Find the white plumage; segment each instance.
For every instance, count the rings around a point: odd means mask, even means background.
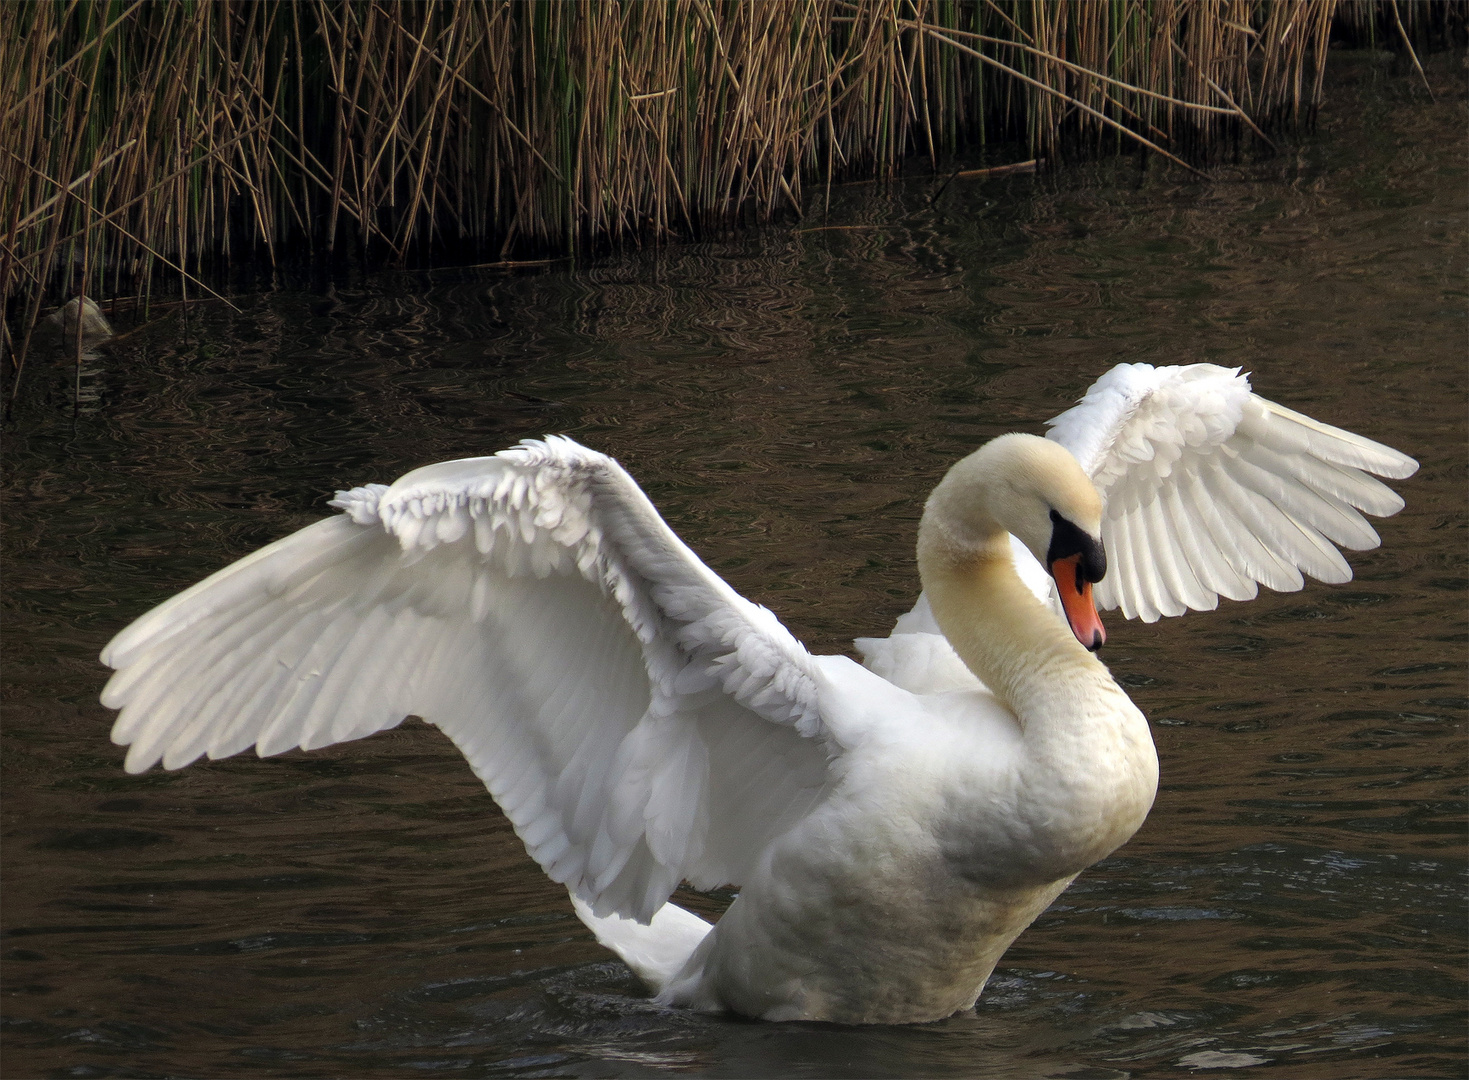
[[[623,911],[645,921],[684,878],[707,887],[742,879],[769,838],[805,810],[823,782],[829,739],[816,706],[808,654],[770,614],[737,596],[675,537],[624,471],[609,459],[554,436],[492,457],[447,462],[411,472],[391,487],[373,485],[338,494],[332,505],[344,511],[242,560],[138,620],[109,644],[102,659],[118,670],[102,699],[122,711],[112,737],[130,745],[127,769],[181,768],[205,754],[218,759],[256,744],[261,756],[355,739],[394,726],[410,713],[428,718],[454,740],[551,877],[592,900],[599,913]],[[711,751],[736,768],[709,773]]]
[[[1241,601],[1254,598],[1258,582],[1278,591],[1300,590],[1304,574],[1332,584],[1351,580],[1351,569],[1334,545],[1358,551],[1378,546],[1378,536],[1359,511],[1386,517],[1403,508],[1402,498],[1367,473],[1397,478],[1409,477],[1418,467],[1411,458],[1369,439],[1318,422],[1254,395],[1244,374],[1207,364],[1158,368],[1144,364],[1122,364],[1100,378],[1074,408],[1049,421],[1049,437],[1071,450],[1106,500],[1102,538],[1113,564],[1096,591],[1098,606],[1148,621],[1216,607],[1219,596]]]
[[[1362,549],[1378,540],[1359,512],[1392,514],[1402,500],[1368,475],[1409,476],[1411,458],[1256,398],[1241,375],[1208,365],[1178,368],[1120,365],[1049,431],[1074,458],[1028,436],[999,440],[960,463],[930,501],[920,555],[927,593],[886,639],[859,640],[867,665],[809,654],[768,611],[739,597],[675,536],[615,461],[560,437],[413,471],[396,482],[337,493],[340,512],[228,567],[140,618],[110,642],[101,659],[117,670],[104,692],[130,772],[228,756],[254,745],[261,756],[360,738],[418,714],[454,740],[545,871],[572,892],[579,915],[670,1002],[768,1017],[871,1021],[931,1019],[970,1005],[1005,947],[1079,871],[1126,840],[1147,813],[1157,772],[1145,723],[1100,664],[1020,584],[1055,603],[1043,562],[1055,555],[1054,512],[1103,543],[1111,566],[1095,592],[1100,604],[1151,620],[1254,595],[1256,584],[1299,589],[1303,574],[1346,581],[1351,571],[1333,544]],[[664,902],[683,879],[698,887],[744,886],[717,929]]]

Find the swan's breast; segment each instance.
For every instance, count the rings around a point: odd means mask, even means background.
[[[1124,843],[1144,820],[1156,789],[1157,761],[1145,719],[1123,694],[1097,696],[1085,721],[1061,736],[1023,731],[1016,717],[985,690],[972,690],[922,696],[923,718],[912,717],[902,739],[878,740],[851,764],[846,784],[860,801],[886,792],[882,816],[888,825],[903,819],[936,850],[946,871],[985,890],[1033,889],[1076,874]]]
[[[984,689],[914,696],[865,673],[844,683],[846,750],[832,765],[833,783],[822,803],[770,845],[698,958],[696,1006],[723,1005],[751,1016],[848,1022],[907,1022],[939,1018],[971,1005],[1003,951],[1080,869],[1117,846],[1140,823],[1142,814],[1118,808],[1139,800],[1117,797],[1117,775],[1136,771],[1131,750],[1114,763],[1105,748],[1116,742],[1116,731],[1103,731],[1099,747],[1035,745],[1011,712]]]
[[[1039,888],[987,889],[954,873],[932,825],[940,793],[887,786],[837,792],[773,845],[754,880],[748,883],[713,931],[703,963],[704,992],[740,1012],[777,1020],[823,1020],[847,1023],[897,1023],[937,1019],[972,1005],[1004,950],[1066,884],[1063,880]]]

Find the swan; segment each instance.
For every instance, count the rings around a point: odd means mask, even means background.
[[[887,638],[857,640],[863,660],[809,654],[769,611],[742,598],[685,547],[618,463],[563,436],[523,442],[498,454],[428,465],[395,481],[336,493],[337,513],[236,562],[141,617],[111,640],[101,659],[115,670],[103,694],[129,773],[230,756],[254,745],[260,757],[360,738],[418,715],[453,739],[548,877],[566,886],[578,916],[669,1005],[774,1020],[886,1023],[932,1021],[973,1006],[1003,951],[1081,871],[1127,842],[1151,809],[1158,763],[1146,720],[1095,654],[1105,637],[1097,608],[1149,620],[1254,597],[1258,583],[1283,591],[1352,577],[1339,548],[1372,548],[1379,539],[1362,514],[1392,515],[1404,502],[1370,474],[1402,479],[1417,469],[1411,457],[1260,398],[1237,368],[1122,364],[1101,378],[1045,435],[1004,434],[953,465],[928,498],[917,533],[922,594]],[[735,884],[738,896],[715,925],[667,901],[682,880],[702,889]]]

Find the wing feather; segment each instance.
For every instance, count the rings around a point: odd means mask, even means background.
[[[1163,616],[1183,615],[1188,599],[1198,595],[1198,587],[1175,538],[1170,520],[1165,516],[1161,498],[1156,498],[1146,509],[1145,519],[1148,536],[1148,548],[1159,571],[1159,588],[1155,590],[1154,602]]]
[[[1103,539],[1110,571],[1094,592],[1100,605],[1146,620],[1216,607],[1219,595],[1238,600],[1254,598],[1258,583],[1283,592],[1302,588],[1306,575],[1330,582],[1350,580],[1350,566],[1334,545],[1359,550],[1377,546],[1378,536],[1363,515],[1388,516],[1403,508],[1402,498],[1371,475],[1402,479],[1417,470],[1413,459],[1371,439],[1327,425],[1254,395],[1240,372],[1206,364],[1157,368],[1144,364],[1122,364],[1100,379],[1076,407],[1051,420],[1048,436],[1072,451],[1104,497]]]
[[[140,618],[111,641],[102,658],[117,669],[103,702],[121,710],[112,737],[129,748],[128,771],[228,756],[254,745],[261,756],[359,738],[418,714],[448,734],[500,804],[533,857],[601,915],[613,912],[646,921],[684,877],[708,886],[742,880],[772,838],[810,810],[825,790],[828,761],[844,743],[817,706],[821,677],[811,658],[770,613],[740,598],[680,542],[617,463],[564,439],[549,439],[489,457],[447,462],[408,474],[390,488],[374,485],[340,493],[333,505],[344,511],[244,558]]]
[[[1214,498],[1206,489],[1201,470],[1183,473],[1179,478],[1181,491],[1196,518],[1203,526],[1204,536],[1199,543],[1217,558],[1221,571],[1220,595],[1236,601],[1249,601],[1258,594],[1257,579],[1251,576],[1237,547],[1233,542],[1229,526]]]
[[[1211,458],[1200,466],[1200,476],[1204,487],[1218,511],[1217,519],[1224,533],[1217,538],[1243,575],[1278,591],[1294,591],[1304,584],[1299,574],[1292,575],[1294,568],[1287,565],[1276,555],[1269,544],[1268,527],[1261,519],[1249,497],[1250,493],[1231,478],[1218,460]]]
[[[1164,515],[1171,524],[1180,562],[1186,566],[1194,586],[1188,595],[1179,597],[1187,607],[1199,610],[1211,610],[1217,607],[1219,593],[1226,587],[1224,573],[1233,574],[1220,561],[1211,546],[1199,542],[1207,530],[1192,507],[1181,498],[1179,484],[1165,486],[1160,494],[1165,504]]]
[[[1356,507],[1357,501],[1375,504],[1380,516],[1386,516],[1401,508],[1401,501],[1384,506],[1364,485],[1381,486],[1361,473],[1356,476],[1314,459],[1292,459],[1256,442],[1240,448],[1240,461],[1257,469],[1265,476],[1258,482],[1279,484],[1279,497],[1288,511],[1311,523],[1334,542],[1354,550],[1365,550],[1377,546],[1380,538]]]
[[[1182,586],[1175,586],[1178,576],[1173,565],[1173,546],[1166,536],[1167,530],[1161,519],[1161,506],[1156,497],[1139,508],[1139,531],[1144,546],[1138,556],[1145,555],[1156,573],[1144,576],[1148,586],[1148,597],[1151,608],[1161,615],[1181,614],[1183,609],[1176,598]]]
[[[1132,536],[1135,525],[1141,525],[1134,514],[1118,517],[1117,528],[1119,539],[1119,558],[1125,561],[1125,569],[1119,576],[1119,584],[1124,587],[1123,609],[1127,617],[1141,617],[1150,621],[1157,618],[1156,612],[1152,611],[1144,590],[1148,579],[1135,564],[1138,557],[1145,554],[1145,546]]]

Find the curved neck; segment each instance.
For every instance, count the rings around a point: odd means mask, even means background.
[[[926,517],[919,534],[918,557],[920,575],[937,623],[962,661],[1019,719],[1023,728],[1037,719],[1057,719],[1057,705],[1076,700],[1074,689],[1078,681],[1122,695],[1105,666],[1076,640],[1067,627],[1032,594],[1015,571],[1007,533],[998,529],[977,545],[956,543],[947,531]]]
[[[955,542],[941,515],[925,516],[919,539],[919,568],[935,618],[955,651],[1017,719],[1026,752],[1011,763],[1024,794],[1012,810],[1017,834],[1026,837],[1025,871],[1040,881],[1072,875],[1119,847],[1140,826],[1152,802],[1157,780],[1157,762],[1147,723],[1102,663],[1076,640],[1068,628],[1029,591],[1016,573],[1006,533],[997,531],[978,542]],[[994,865],[989,847],[977,843],[976,865]]]

